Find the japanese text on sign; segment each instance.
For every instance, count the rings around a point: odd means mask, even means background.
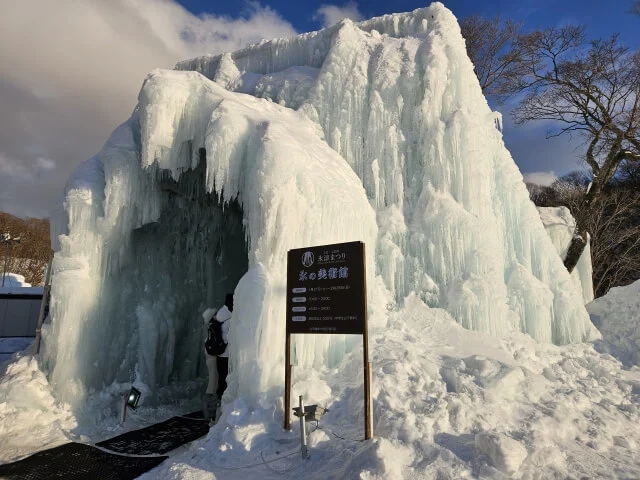
[[[364,244],[360,242],[345,243],[291,250],[288,255],[287,276],[287,332],[292,333],[361,333],[364,325],[366,291],[365,284],[365,271]]]

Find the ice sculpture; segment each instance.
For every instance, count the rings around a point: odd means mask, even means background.
[[[401,300],[415,290],[430,305],[448,309],[464,327],[500,334],[517,328],[544,342],[566,343],[586,340],[594,331],[581,300],[529,200],[522,178],[507,150],[475,77],[456,19],[441,3],[406,14],[390,15],[355,24],[347,19],[334,27],[284,40],[267,41],[234,53],[183,61],[172,71],[153,71],[145,81],[133,117],[117,129],[98,155],[80,167],[67,185],[64,208],[56,221],[59,246],[55,259],[52,312],[43,359],[59,394],[76,401],[91,390],[133,377],[151,387],[196,377],[202,360],[200,311],[219,302],[236,284],[236,318],[231,329],[231,394],[252,395],[279,389],[283,368],[285,264],[288,248],[362,239],[368,250],[369,297],[378,305]],[[299,362],[336,363],[349,347],[346,338],[323,336],[296,338],[295,353]]]

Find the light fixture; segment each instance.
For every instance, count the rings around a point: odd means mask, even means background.
[[[309,453],[307,443],[306,422],[316,421],[316,428],[321,416],[329,410],[319,405],[309,405],[305,406],[303,400],[303,396],[299,395],[299,407],[294,407],[293,410],[295,416],[299,417],[300,421],[301,447],[302,459],[309,459]]]
[[[13,237],[13,239],[9,233],[3,233],[0,237],[0,242],[4,243],[5,247],[4,260],[4,265],[2,277],[2,282],[1,286],[4,287],[5,285],[5,280],[7,268],[7,263],[9,255],[9,249],[11,242],[18,244],[20,243],[21,239],[20,237]]]
[[[122,405],[121,422],[122,425],[126,420],[127,406],[135,410],[138,405],[141,396],[141,392],[139,390],[132,386],[128,394],[125,393],[122,395],[123,401]]]
[[[304,408],[304,416],[301,412],[301,407],[293,407],[294,416],[299,417],[304,417],[306,422],[319,422],[320,417],[330,410],[318,405],[305,405]]]
[[[131,389],[127,397],[126,405],[130,407],[130,408],[135,409],[138,405],[141,396],[141,392],[137,389],[135,387],[131,387]]]

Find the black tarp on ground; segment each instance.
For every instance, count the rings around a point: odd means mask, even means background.
[[[88,445],[77,443],[70,443],[42,451],[22,460],[10,464],[0,465],[0,479],[15,480],[49,480],[55,478],[67,480],[124,480],[133,479],[162,463],[168,456],[148,457],[131,457],[107,453],[97,448]]]
[[[136,455],[162,454],[170,451],[186,443],[190,442],[207,434],[209,430],[209,421],[203,419],[200,411],[184,416],[173,417],[166,421],[138,430],[128,432],[119,436],[96,444],[96,445],[111,451],[125,454]]]

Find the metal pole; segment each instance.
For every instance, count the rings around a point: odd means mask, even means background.
[[[290,359],[290,352],[291,334],[287,332],[286,334],[285,361],[285,387],[284,410],[284,430],[291,430],[290,422],[291,400],[292,367]]]
[[[363,253],[364,288],[364,294],[363,298],[364,304],[364,322],[363,345],[364,386],[365,428],[365,440],[371,439],[373,435],[372,406],[371,389],[371,364],[369,360],[368,333],[367,295],[366,294],[366,261],[365,246],[363,243]]]
[[[36,336],[34,344],[34,352],[36,355],[39,354],[41,339],[41,333],[42,325],[44,321],[44,314],[49,297],[50,287],[50,282],[52,271],[53,254],[51,255],[50,260],[48,264],[47,273],[45,280],[45,284],[43,289],[43,293],[37,327],[36,332]]]
[[[128,394],[125,392],[123,395],[123,406],[121,420],[121,424],[124,424],[126,419],[127,404]]]
[[[9,243],[9,239],[4,240],[5,246],[5,253],[4,264],[2,280],[2,287],[4,287],[5,283],[5,278],[7,266],[8,253]]]
[[[368,361],[368,336],[366,333],[366,324],[365,327],[365,335],[363,335],[364,351],[364,384],[365,430],[365,440],[371,439],[373,435],[371,405],[372,407],[371,388],[371,362]]]
[[[367,388],[369,392],[366,399],[367,405],[368,417],[366,414],[365,439],[369,439],[373,438],[373,427],[372,404],[371,388],[372,380],[372,363],[367,361],[367,375],[366,377],[368,385]]]
[[[303,396],[299,395],[300,419],[301,445],[302,459],[307,459],[308,455],[308,451],[306,439],[306,429],[305,412],[304,407]]]

